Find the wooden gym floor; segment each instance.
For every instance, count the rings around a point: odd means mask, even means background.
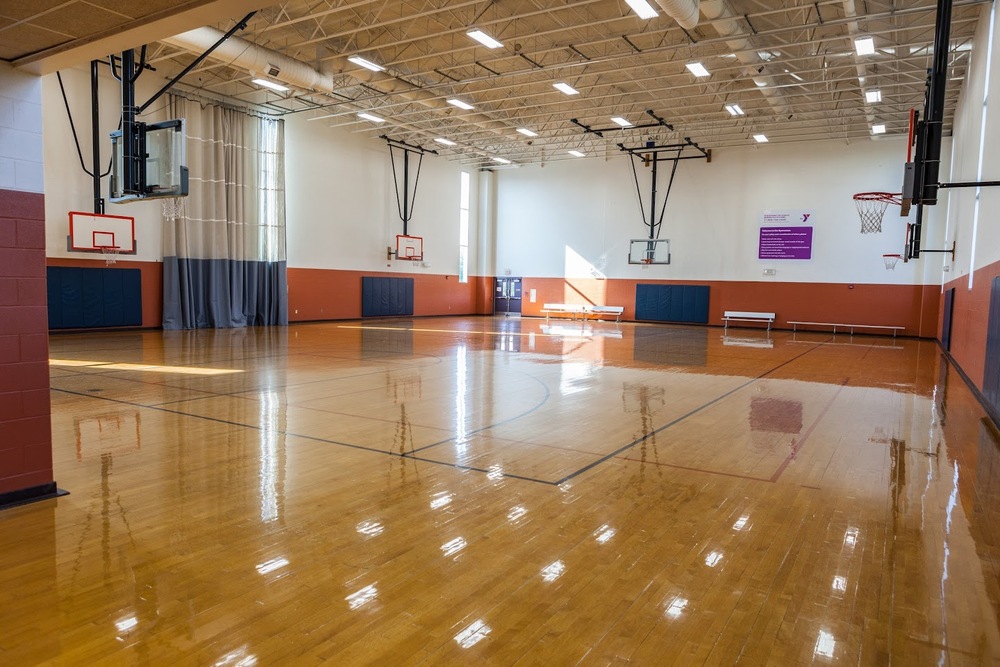
[[[723,340],[721,329],[483,317],[326,323],[254,330],[58,334],[50,337],[55,478],[71,495],[0,512],[0,662],[4,664],[575,664],[989,664],[1000,660],[1000,444],[981,408],[934,341],[739,329]]]

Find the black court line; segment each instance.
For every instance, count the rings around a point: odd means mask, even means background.
[[[476,435],[485,431],[511,422],[531,414],[537,410],[548,401],[551,395],[549,387],[543,381],[532,375],[519,370],[519,372],[540,384],[544,390],[544,395],[539,403],[525,412],[519,414],[492,424],[467,432],[465,437]],[[423,452],[428,449],[452,442],[458,439],[454,437],[412,449],[411,453]]]
[[[829,339],[776,366],[732,389],[658,428],[637,438],[621,447],[557,481],[555,485],[560,485],[598,466],[643,442],[655,435],[710,407],[728,397],[824,345],[829,341]]]
[[[361,445],[312,436],[278,430],[274,432],[285,436],[298,438],[363,451],[404,459],[424,462],[459,469],[487,473],[494,472],[486,469],[413,456],[388,450],[383,450]],[[144,409],[152,410],[175,415],[259,431],[263,431],[261,427],[218,418],[191,414],[177,410],[153,406],[63,389],[51,388],[50,390],[62,393]],[[504,472],[503,477],[548,485],[558,484],[551,481],[513,474]]]

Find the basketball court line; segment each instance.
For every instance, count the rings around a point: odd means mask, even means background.
[[[620,454],[631,449],[635,446],[693,416],[762,379],[824,345],[829,341],[823,341],[811,348],[749,380],[663,425],[647,433],[606,455],[557,481],[557,485],[567,482],[613,458],[619,457]]]
[[[361,325],[338,325],[338,328],[351,329],[419,332],[424,333],[453,333],[471,335],[497,335],[495,336],[543,337],[566,338],[566,333],[523,332],[501,331],[465,330],[445,329],[430,329],[411,327],[381,327]]]
[[[557,486],[569,481],[591,470],[613,458],[622,458],[620,454],[715,404],[786,366],[824,345],[832,339],[828,339],[760,374],[680,416],[581,468],[555,481],[541,479],[504,472],[503,477]],[[434,446],[454,442],[454,438],[424,446],[417,450],[398,452],[324,438],[282,431],[276,431],[282,435],[395,457],[488,474],[493,472],[487,469],[417,456],[418,452]],[[255,430],[262,430],[257,426],[213,417],[198,415],[158,406],[154,406],[64,389],[52,388],[52,391],[141,408]],[[549,399],[550,391],[544,382],[526,373],[546,388],[546,395],[540,403],[524,413],[495,424],[485,426],[467,434],[474,435],[534,412]],[[482,333],[454,330],[449,331],[457,333]],[[450,332],[447,330],[427,330],[433,332]]]
[[[389,450],[378,449],[361,445],[279,430],[270,431],[285,436],[374,453],[402,459],[418,461],[459,469],[490,474],[494,472],[488,469],[443,461],[439,461]],[[52,388],[51,391],[102,401],[160,412],[232,426],[245,428],[257,431],[263,431],[263,427],[213,417],[198,415],[156,406],[149,406],[133,402],[63,389]],[[504,472],[502,477],[549,485],[556,485],[551,481]]]

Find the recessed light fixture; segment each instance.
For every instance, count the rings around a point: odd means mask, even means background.
[[[554,84],[553,83],[553,87],[567,95],[576,95],[580,92],[573,88],[565,82],[559,82]]]
[[[481,30],[477,29],[466,32],[468,36],[485,46],[491,49],[499,48],[504,45]]]
[[[732,103],[734,104],[725,104],[725,110],[732,116],[740,116],[745,115],[744,111],[738,104]]]
[[[697,77],[705,77],[710,75],[709,71],[699,62],[695,62],[686,64],[686,68],[693,74]]]
[[[455,146],[456,142],[450,140],[445,138],[439,137],[434,139],[434,141],[440,144],[447,146]]]
[[[517,132],[518,132],[525,136],[530,137],[535,137],[539,135],[535,132],[526,128],[517,128]]]
[[[452,99],[448,99],[447,103],[459,108],[466,110],[471,110],[475,107],[465,102],[454,98]]]
[[[381,123],[385,122],[385,119],[368,113],[362,112],[357,114],[359,118],[375,123]]]
[[[623,117],[619,116],[610,118],[612,121],[621,127],[629,127],[633,125],[632,123]]]
[[[872,37],[866,37],[868,36],[855,39],[855,47],[857,55],[861,56],[874,54],[875,52],[874,41]]]
[[[266,79],[260,78],[256,78],[251,81],[260,86],[279,92],[286,92],[290,89],[288,87]]]
[[[385,68],[377,64],[359,56],[350,56],[348,60],[355,64],[375,72],[384,71]]]
[[[650,19],[658,16],[658,14],[646,0],[626,0],[626,2],[639,17],[643,19]]]
[[[495,162],[502,164],[511,164],[511,160],[505,158],[499,157],[492,157],[491,159]]]
[[[576,157],[583,157],[586,155],[582,152],[577,150],[569,150],[568,153],[573,156]]]
[[[764,143],[768,142],[768,138],[763,134],[754,134],[753,137],[756,142],[760,143]]]
[[[873,104],[881,102],[882,97],[880,89],[873,89],[865,92],[865,99],[867,104]]]
[[[876,135],[881,134],[886,134],[886,128],[885,124],[875,124],[871,126],[871,130],[872,134]]]

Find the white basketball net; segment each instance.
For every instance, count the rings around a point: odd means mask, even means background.
[[[112,265],[116,263],[120,250],[120,246],[101,246],[100,249],[104,257],[106,265]]]
[[[183,198],[164,198],[162,201],[163,217],[169,220],[176,220],[183,217]]]
[[[895,267],[899,259],[901,259],[901,255],[895,254],[884,254],[883,257],[886,270],[894,270]]]

